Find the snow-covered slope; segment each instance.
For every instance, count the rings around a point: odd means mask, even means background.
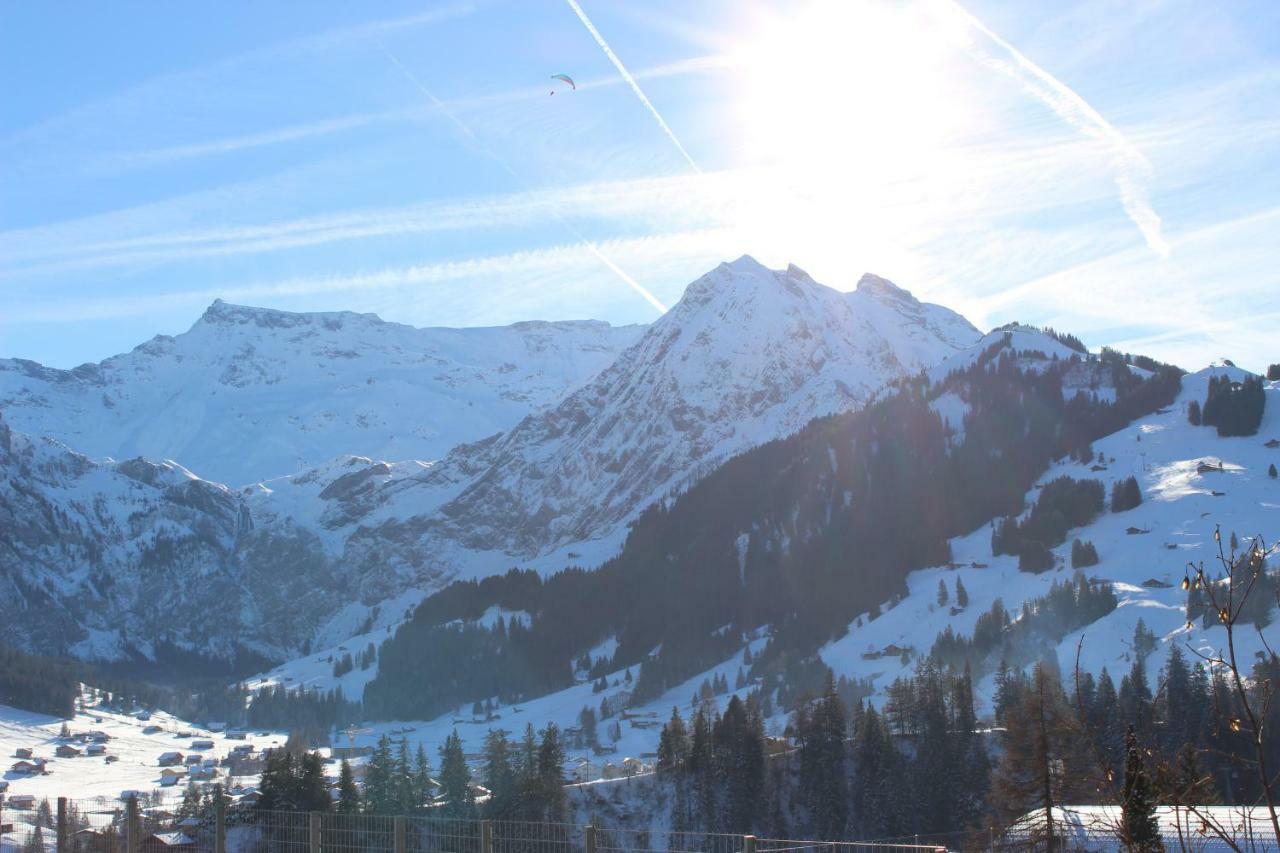
[[[527,322],[499,328],[414,328],[351,312],[295,313],[215,302],[186,334],[157,337],[127,353],[65,372],[20,359],[0,359],[0,407],[15,430],[51,437],[94,457],[177,459],[204,478],[236,485],[288,474],[343,454],[361,454],[384,459],[436,459],[461,442],[473,441],[508,428],[533,411],[554,403],[600,371],[641,334],[641,326],[615,328],[604,322]]]
[[[18,749],[31,749],[33,757],[46,759],[45,773],[32,775],[7,773],[2,777],[9,782],[8,797],[27,795],[52,801],[61,796],[80,801],[103,798],[103,805],[117,806],[124,791],[150,794],[171,806],[184,795],[186,782],[165,784],[158,758],[166,752],[182,752],[184,771],[206,766],[214,774],[211,779],[230,791],[241,786],[258,787],[259,773],[233,777],[223,762],[237,747],[252,745],[254,751],[283,745],[288,735],[278,732],[245,732],[243,738],[228,739],[226,732],[213,732],[160,711],[147,713],[143,719],[95,704],[86,690],[83,706],[70,721],[0,705],[0,754],[8,762]],[[86,742],[76,736],[88,733],[105,735],[103,755],[85,755]],[[81,754],[73,757],[55,757],[55,749],[64,743],[80,750]],[[202,765],[187,765],[184,760],[192,753],[201,756]],[[193,748],[193,742],[210,741],[213,748]],[[64,722],[73,738],[59,737]],[[16,822],[14,809],[5,813],[6,822]]]
[[[60,612],[53,648],[98,655],[151,654],[163,640],[182,646],[209,631],[209,650],[228,655],[233,641],[272,657],[300,651],[308,638],[321,648],[393,623],[418,599],[451,579],[504,571],[515,563],[548,568],[597,564],[617,550],[636,514],[733,454],[797,430],[817,416],[859,407],[884,383],[917,372],[974,343],[980,334],[960,316],[869,275],[847,295],[820,285],[795,267],[773,272],[746,256],[693,282],[678,305],[646,330],[594,323],[528,323],[500,329],[417,330],[354,314],[294,314],[216,304],[183,336],[156,339],[130,354],[66,373],[23,362],[0,362],[0,398],[19,447],[2,462],[13,473],[6,496],[16,521],[13,611],[34,624],[33,601]],[[188,490],[209,498],[196,509],[171,499],[176,485],[140,480],[134,470],[181,471]],[[121,455],[141,449],[177,463],[92,461],[35,435],[51,435],[84,452]],[[186,469],[225,481],[254,483],[231,490],[191,476]],[[299,471],[294,461],[328,458]],[[111,577],[109,592],[93,579]]]
[[[142,459],[96,462],[50,439],[28,437],[0,423],[0,642],[40,652],[103,659],[154,658],[165,645],[227,659],[243,649],[274,658],[289,653],[306,641],[316,620],[329,613],[349,596],[348,580],[334,570],[310,534],[285,526],[274,529],[256,527],[243,497],[225,487],[199,479],[176,462],[155,463]]]
[[[1219,626],[1186,625],[1186,594],[1180,586],[1187,563],[1204,561],[1207,574],[1215,574],[1215,525],[1221,525],[1224,539],[1235,531],[1244,548],[1259,534],[1268,544],[1280,540],[1280,482],[1267,476],[1270,464],[1280,465],[1280,447],[1267,447],[1269,441],[1280,438],[1280,383],[1267,383],[1264,421],[1256,436],[1221,438],[1213,428],[1189,424],[1186,409],[1193,400],[1204,403],[1210,376],[1226,374],[1237,382],[1247,374],[1236,367],[1217,365],[1186,376],[1177,403],[1093,444],[1106,463],[1062,460],[1039,479],[1041,484],[1063,475],[1101,480],[1106,486],[1130,476],[1136,476],[1145,499],[1139,507],[1120,513],[1105,512],[1089,526],[1072,531],[1066,543],[1056,548],[1058,569],[1041,574],[1019,572],[1016,556],[992,556],[991,531],[985,527],[952,541],[953,565],[911,573],[908,582],[910,594],[874,621],[855,620],[847,635],[827,646],[821,654],[838,675],[872,679],[881,691],[897,676],[909,674],[945,627],[971,637],[977,619],[998,597],[1015,617],[1026,601],[1044,595],[1054,582],[1070,578],[1071,538],[1093,542],[1101,561],[1087,570],[1087,576],[1112,582],[1120,600],[1118,608],[1095,623],[1066,636],[1057,647],[1058,660],[1067,672],[1074,666],[1079,642],[1081,667],[1096,674],[1105,666],[1117,681],[1133,666],[1132,636],[1140,618],[1161,641],[1146,662],[1152,685],[1172,643],[1204,650],[1223,648],[1226,632]],[[969,593],[970,605],[957,614],[935,603],[940,578],[952,590],[959,579]],[[1236,635],[1241,659],[1249,663],[1261,648],[1258,636],[1250,627]],[[905,664],[898,656],[877,654],[892,645],[914,650]],[[989,673],[980,686],[980,701],[990,702],[993,687]],[[1039,484],[1026,497],[1028,507],[1035,499]]]
[[[1068,679],[1081,641],[1081,668],[1096,674],[1105,666],[1117,681],[1133,666],[1132,636],[1140,618],[1160,641],[1145,663],[1153,685],[1173,643],[1207,651],[1223,647],[1224,629],[1187,623],[1181,580],[1186,562],[1203,560],[1212,574],[1215,525],[1221,524],[1225,540],[1234,530],[1245,547],[1255,534],[1272,543],[1280,540],[1280,482],[1268,476],[1269,464],[1280,466],[1280,446],[1267,447],[1272,438],[1280,442],[1280,383],[1268,383],[1266,414],[1257,436],[1221,439],[1212,428],[1189,425],[1186,410],[1192,400],[1205,400],[1209,376],[1226,374],[1239,381],[1244,372],[1221,364],[1186,376],[1176,403],[1092,444],[1105,462],[1062,460],[1043,474],[1040,484],[1062,475],[1100,479],[1106,486],[1132,475],[1139,480],[1145,500],[1138,508],[1118,513],[1104,512],[1094,523],[1069,533],[1067,543],[1054,549],[1059,567],[1042,574],[1019,572],[1015,556],[991,556],[991,532],[986,526],[951,541],[952,564],[912,572],[908,579],[909,594],[900,601],[882,603],[883,614],[872,622],[865,614],[850,624],[848,634],[824,646],[820,655],[836,674],[872,681],[878,705],[895,677],[910,675],[945,627],[970,637],[978,618],[998,597],[1016,618],[1025,603],[1046,593],[1052,584],[1071,578],[1070,540],[1077,537],[1094,543],[1101,559],[1086,575],[1113,583],[1120,604],[1112,613],[1059,641],[1056,654]],[[573,726],[582,707],[598,708],[603,697],[618,707],[627,706],[631,686],[622,669],[607,676],[608,688],[598,692],[587,678],[563,690],[512,705],[497,703],[492,720],[453,712],[425,721],[378,723],[361,737],[370,744],[382,732],[411,730],[410,739],[435,747],[455,729],[470,743],[478,743],[490,727],[519,728],[527,724]],[[670,688],[653,701],[627,709],[615,742],[612,719],[600,722],[601,741],[619,751],[605,760],[580,749],[570,757],[591,764],[590,774],[601,773],[603,762],[654,752],[661,722],[675,705],[685,710],[701,684],[720,675],[732,685],[743,664],[741,648],[714,667]],[[1054,339],[1024,328],[1011,337],[1021,367],[1068,356],[1053,349]],[[264,680],[279,683],[287,679],[325,690],[337,683],[314,661],[285,664]],[[954,592],[946,607],[936,605],[940,578],[952,592],[958,579],[968,591],[969,605],[954,613]],[[1258,635],[1247,627],[1237,634],[1238,652],[1247,665],[1262,645]],[[991,672],[980,673],[979,712],[990,713],[993,689]],[[1002,331],[957,357],[967,364],[1003,335]],[[1111,390],[1103,379],[1076,389],[1106,397]],[[781,708],[767,723],[768,730],[780,734],[786,721]],[[756,635],[747,644],[755,655],[764,646],[764,636]],[[1028,506],[1037,498],[1039,483],[1025,495]],[[760,685],[750,684],[734,691],[741,696]],[[728,694],[716,698],[723,708]]]
[[[529,416],[500,437],[457,448],[437,464],[411,472],[383,467],[345,475],[342,503],[331,501],[322,517],[325,528],[349,528],[343,559],[377,575],[376,589],[391,591],[406,572],[421,578],[487,574],[519,563],[553,569],[574,562],[594,565],[620,546],[628,521],[645,508],[735,453],[793,432],[817,416],[858,408],[883,384],[925,368],[978,340],[979,334],[965,319],[942,307],[919,303],[908,293],[875,276],[865,276],[856,291],[845,294],[820,285],[796,267],[774,272],[745,257],[723,265],[691,284],[680,302],[593,380],[555,406]],[[302,481],[269,485],[269,503],[288,506],[312,500],[328,478],[310,474]]]

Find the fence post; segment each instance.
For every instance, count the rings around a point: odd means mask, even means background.
[[[753,835],[743,835],[743,849],[744,853],[757,853],[757,837]]]
[[[596,827],[593,822],[584,826],[584,839],[585,853],[597,853],[597,836]]]
[[[139,853],[141,842],[141,827],[138,804],[136,795],[130,795],[126,804],[126,850],[130,853]]]
[[[309,853],[320,853],[321,849],[321,812],[311,812],[309,815]]]
[[[66,797],[57,797],[56,828],[56,849],[57,853],[69,853],[68,837],[67,802]]]
[[[222,785],[215,785],[214,818],[214,853],[226,853],[226,810]]]
[[[406,820],[404,815],[398,815],[394,817],[394,844],[393,853],[405,853],[407,847],[406,840]]]
[[[492,824],[490,820],[482,820],[480,823],[480,853],[493,853],[494,848],[493,843],[493,837]]]

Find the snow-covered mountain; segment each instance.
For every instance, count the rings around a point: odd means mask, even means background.
[[[641,334],[642,326],[614,327],[602,322],[528,322],[500,328],[415,328],[352,312],[296,313],[232,305],[217,300],[185,334],[157,337],[128,353],[66,371],[18,359],[0,359],[0,406],[13,429],[56,439],[94,457],[175,459],[204,478],[236,485],[289,474],[346,453],[388,459],[437,459],[456,445],[505,430],[531,412],[554,403],[600,371]]]
[[[866,612],[849,622],[846,633],[820,647],[819,655],[836,673],[871,685],[878,706],[895,678],[911,675],[944,629],[971,638],[980,618],[998,598],[1014,620],[1055,585],[1072,579],[1071,541],[1078,538],[1094,544],[1100,561],[1084,570],[1089,579],[1110,584],[1118,596],[1115,609],[1052,643],[1068,681],[1079,651],[1082,670],[1096,675],[1105,666],[1117,681],[1134,666],[1140,655],[1131,642],[1139,619],[1155,634],[1155,648],[1142,659],[1149,683],[1155,686],[1172,645],[1212,654],[1225,646],[1225,630],[1216,624],[1187,619],[1181,581],[1186,563],[1204,561],[1207,573],[1214,575],[1215,527],[1221,525],[1224,543],[1236,532],[1243,548],[1259,535],[1269,544],[1280,541],[1280,481],[1269,475],[1272,464],[1280,468],[1280,382],[1267,382],[1264,418],[1257,435],[1223,438],[1212,428],[1188,423],[1190,403],[1205,401],[1211,376],[1243,380],[1247,373],[1224,362],[1185,376],[1176,400],[1093,442],[1091,460],[1063,457],[1042,473],[1023,499],[1028,510],[1037,500],[1045,483],[1062,476],[1099,480],[1106,488],[1133,475],[1145,498],[1139,506],[1120,512],[1105,511],[1088,524],[1068,532],[1066,542],[1053,548],[1056,566],[1039,574],[1019,570],[1017,556],[992,554],[991,529],[986,525],[950,540],[951,561],[908,574],[905,595],[878,603],[876,619]],[[607,699],[636,719],[663,720],[673,706],[684,707],[704,682],[722,679],[730,684],[745,670],[744,650],[758,658],[767,641],[767,631],[756,631],[711,667],[673,685],[651,700],[629,705],[633,687],[624,664],[605,674],[606,689],[581,672],[573,686],[511,704],[497,703],[492,713],[509,717],[519,709],[521,724],[573,726],[580,710]],[[989,335],[929,373],[940,377],[986,358],[1007,355],[1020,369],[1038,372],[1082,354],[1038,330],[1018,325]],[[288,683],[326,689],[341,684],[350,696],[359,696],[371,676],[368,672],[332,678],[328,652],[280,666],[254,684]],[[371,743],[383,731],[413,730],[415,739],[432,747],[459,728],[459,715],[452,710],[432,720],[386,721],[364,739]],[[1114,399],[1116,390],[1096,357],[1071,367],[1064,392]],[[657,728],[623,726],[616,744],[619,754],[634,755],[655,749]],[[939,397],[932,402],[961,440],[969,403],[959,394]],[[1241,660],[1252,661],[1267,637],[1246,625],[1235,635]],[[994,689],[991,661],[978,671],[978,713],[989,716]],[[479,715],[473,721],[463,716],[462,736],[477,740],[492,723]],[[587,655],[593,661],[608,661],[619,645],[612,636]],[[716,699],[721,708],[734,693],[742,698],[762,685],[749,679]],[[780,734],[786,723],[786,709],[776,707],[766,727]],[[947,603],[938,604],[939,581],[948,589]],[[956,600],[957,582],[967,590],[964,604]]]
[[[731,455],[795,431],[815,417],[859,407],[883,384],[927,367],[977,340],[980,334],[960,316],[869,275],[847,295],[820,285],[796,267],[773,272],[746,256],[693,282],[679,304],[649,328],[613,328],[601,323],[526,323],[500,329],[414,329],[355,314],[292,314],[216,303],[184,336],[157,338],[126,355],[68,372],[24,362],[0,362],[0,402],[15,449],[0,459],[13,526],[1,543],[21,593],[10,600],[18,638],[51,606],[61,612],[46,648],[98,655],[151,654],[161,642],[229,654],[238,645],[272,657],[298,651],[319,626],[317,640],[334,644],[375,625],[389,624],[410,604],[455,577],[473,577],[521,566],[594,565],[620,547],[629,519]],[[139,454],[178,463],[94,461],[88,458]],[[268,613],[289,611],[290,629],[265,628]],[[112,578],[110,595],[93,584],[96,577]],[[256,484],[229,490],[213,480]],[[293,462],[328,458],[299,471]]]
[[[118,462],[96,462],[48,438],[32,438],[0,422],[0,642],[45,652],[108,659],[157,656],[167,645],[225,659],[247,650],[270,658],[289,653],[307,640],[317,614],[328,612],[348,594],[349,579],[337,572],[309,536],[286,529],[256,528],[244,498],[223,486],[202,480],[175,462],[155,463],[139,458]]]
[[[555,406],[530,415],[504,434],[457,448],[434,466],[400,466],[354,460],[259,487],[254,514],[282,519],[315,519],[335,558],[361,572],[366,604],[413,586],[434,585],[456,576],[483,576],[518,564],[554,569],[573,562],[594,566],[620,548],[628,521],[653,502],[678,489],[733,454],[793,432],[817,416],[859,408],[880,386],[937,362],[978,340],[979,334],[965,319],[945,308],[921,303],[885,280],[866,275],[853,293],[842,293],[819,284],[796,267],[774,272],[747,256],[721,266],[691,284],[680,302],[593,380]]]

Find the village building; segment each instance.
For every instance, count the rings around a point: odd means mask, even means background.
[[[196,843],[191,837],[182,832],[168,832],[166,833],[155,833],[143,839],[139,848],[141,853],[167,853],[171,851],[188,850],[193,852],[196,848]]]

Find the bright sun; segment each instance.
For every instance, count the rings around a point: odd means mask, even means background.
[[[874,227],[875,208],[895,192],[919,193],[919,183],[949,164],[948,144],[967,129],[969,116],[964,92],[954,74],[956,33],[947,30],[949,16],[932,14],[928,3],[890,4],[865,0],[817,0],[804,5],[786,5],[784,14],[758,12],[750,36],[733,57],[738,76],[732,121],[740,132],[737,155],[745,166],[768,170],[773,177],[758,209],[741,211],[744,227],[788,239],[793,244],[832,245],[830,229],[838,227],[847,237],[849,227]]]

